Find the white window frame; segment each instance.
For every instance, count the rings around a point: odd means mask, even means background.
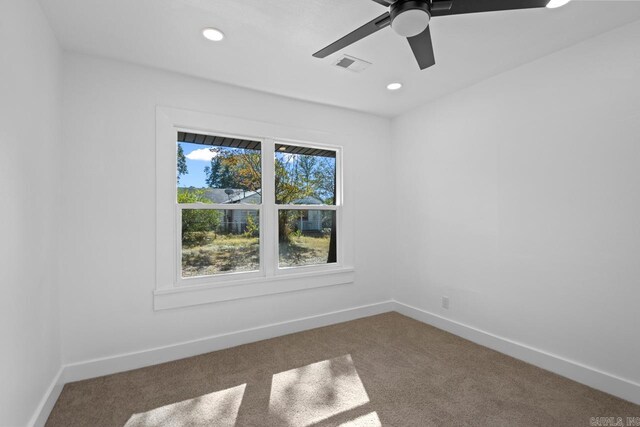
[[[307,205],[285,204],[276,204],[274,199],[273,209],[275,210],[275,224],[273,232],[273,241],[275,244],[275,252],[276,256],[275,263],[277,267],[275,273],[277,275],[298,274],[302,272],[316,272],[329,271],[341,268],[344,264],[342,238],[341,234],[342,228],[343,189],[342,185],[343,177],[342,162],[342,147],[334,145],[324,145],[295,141],[289,141],[280,139],[273,141],[273,148],[275,148],[275,144],[284,144],[284,145],[319,149],[331,151],[335,151],[336,155],[336,184],[335,205]],[[287,267],[279,267],[279,244],[278,215],[281,210],[315,210],[336,211],[336,236],[337,240],[336,245],[336,253],[337,251],[336,263],[316,265],[310,265]],[[273,193],[275,194],[275,181],[274,183]],[[275,150],[273,156],[275,156]]]
[[[176,241],[176,282],[176,286],[192,286],[201,284],[220,285],[226,285],[235,280],[242,280],[265,277],[266,273],[265,250],[265,240],[263,236],[263,229],[266,225],[264,219],[265,167],[265,147],[268,143],[265,138],[250,137],[245,135],[231,134],[221,132],[215,133],[208,133],[198,130],[176,127],[176,140],[178,132],[182,132],[216,136],[227,138],[243,139],[260,142],[261,152],[261,196],[262,202],[258,204],[228,204],[210,203],[181,204],[177,202],[177,184],[176,188],[176,206],[175,229],[177,234]],[[259,212],[259,227],[260,231],[259,240],[260,262],[258,271],[242,272],[230,272],[204,276],[182,277],[182,249],[181,238],[182,218],[181,214],[184,209],[238,210],[253,210]]]
[[[349,194],[344,192],[343,147],[334,142],[341,142],[341,136],[319,131],[294,128],[273,123],[267,123],[165,107],[156,107],[156,286],[154,293],[154,308],[158,310],[329,286],[352,283],[355,279],[353,264],[353,220],[351,210],[345,208],[345,197]],[[261,205],[251,204],[178,204],[176,194],[176,144],[178,131],[239,138],[259,141],[261,145],[262,177],[262,201]],[[186,208],[228,210],[255,210],[259,212],[260,238],[260,270],[252,272],[238,272],[183,278],[181,271],[181,211]],[[275,147],[277,143],[336,151],[336,188],[335,205],[275,205]],[[283,209],[310,210],[336,210],[337,263],[279,268],[278,241],[278,212]]]

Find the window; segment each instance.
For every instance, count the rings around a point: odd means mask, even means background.
[[[337,196],[337,149],[304,144],[281,143],[265,139],[252,139],[178,131],[176,143],[176,205],[178,213],[176,217],[179,246],[179,284],[190,284],[194,279],[212,281],[283,274],[298,271],[317,270],[338,265],[338,222],[340,206]],[[263,156],[263,146],[267,146],[274,156]],[[266,209],[274,215],[263,215]],[[275,248],[273,257],[269,248]]]
[[[159,310],[351,283],[355,281],[354,260],[354,211],[349,199],[349,188],[343,191],[342,146],[348,143],[348,136],[321,131],[166,107],[156,107],[156,286],[154,292],[154,309]]]
[[[176,199],[179,212],[180,248],[180,279],[260,271],[260,213],[262,202],[262,164],[261,141],[179,132],[177,136],[176,165],[177,184]]]
[[[336,214],[338,207],[336,203],[336,151],[311,147],[275,144],[275,183],[276,203],[278,207],[278,220],[279,268],[288,268],[313,265],[331,264],[337,262],[337,231]]]

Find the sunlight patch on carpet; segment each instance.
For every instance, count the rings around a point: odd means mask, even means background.
[[[279,373],[273,376],[269,407],[270,414],[293,426],[308,426],[365,404],[369,402],[369,398],[356,370],[350,354]]]
[[[235,426],[238,413],[245,391],[246,383],[235,387],[207,394],[194,398],[167,405],[142,413],[132,415],[124,426],[126,427],[161,427],[211,426],[228,427]]]
[[[350,421],[345,423],[340,424],[338,427],[381,427],[382,425],[377,413],[375,411],[368,414],[361,416]]]

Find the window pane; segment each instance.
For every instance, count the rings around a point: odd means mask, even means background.
[[[261,204],[261,155],[260,142],[254,141],[184,133],[179,131],[177,146],[177,169],[178,203],[190,203],[180,196],[189,193],[198,193],[196,202],[207,203],[234,203]]]
[[[276,144],[275,161],[276,174],[275,178],[276,194],[276,204],[330,205],[335,205],[336,183],[336,151],[280,144]]]
[[[336,242],[335,211],[313,210],[279,210],[279,267],[288,267],[336,263]]]
[[[253,271],[259,270],[260,261],[259,236],[259,211],[250,210],[182,209],[182,277],[190,277],[212,275],[225,273]]]

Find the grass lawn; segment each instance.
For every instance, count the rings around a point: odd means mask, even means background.
[[[234,272],[254,271],[259,270],[259,239],[255,237],[246,237],[242,235],[217,235],[213,233],[209,233],[201,244],[190,246],[183,245],[182,252],[182,277],[193,277]],[[279,267],[288,267],[308,265],[325,264],[327,260],[329,248],[329,237],[300,236],[292,238],[291,242],[280,242],[279,253]]]
[[[217,235],[210,233],[203,244],[187,247],[183,245],[182,254],[182,277],[191,277],[233,272],[252,271],[259,270],[259,239],[255,237],[246,237],[242,235]]]
[[[279,253],[279,263],[280,267],[288,267],[310,265],[326,264],[327,262],[330,241],[329,236],[317,237],[304,235],[299,237],[292,237],[290,242],[280,242]]]

